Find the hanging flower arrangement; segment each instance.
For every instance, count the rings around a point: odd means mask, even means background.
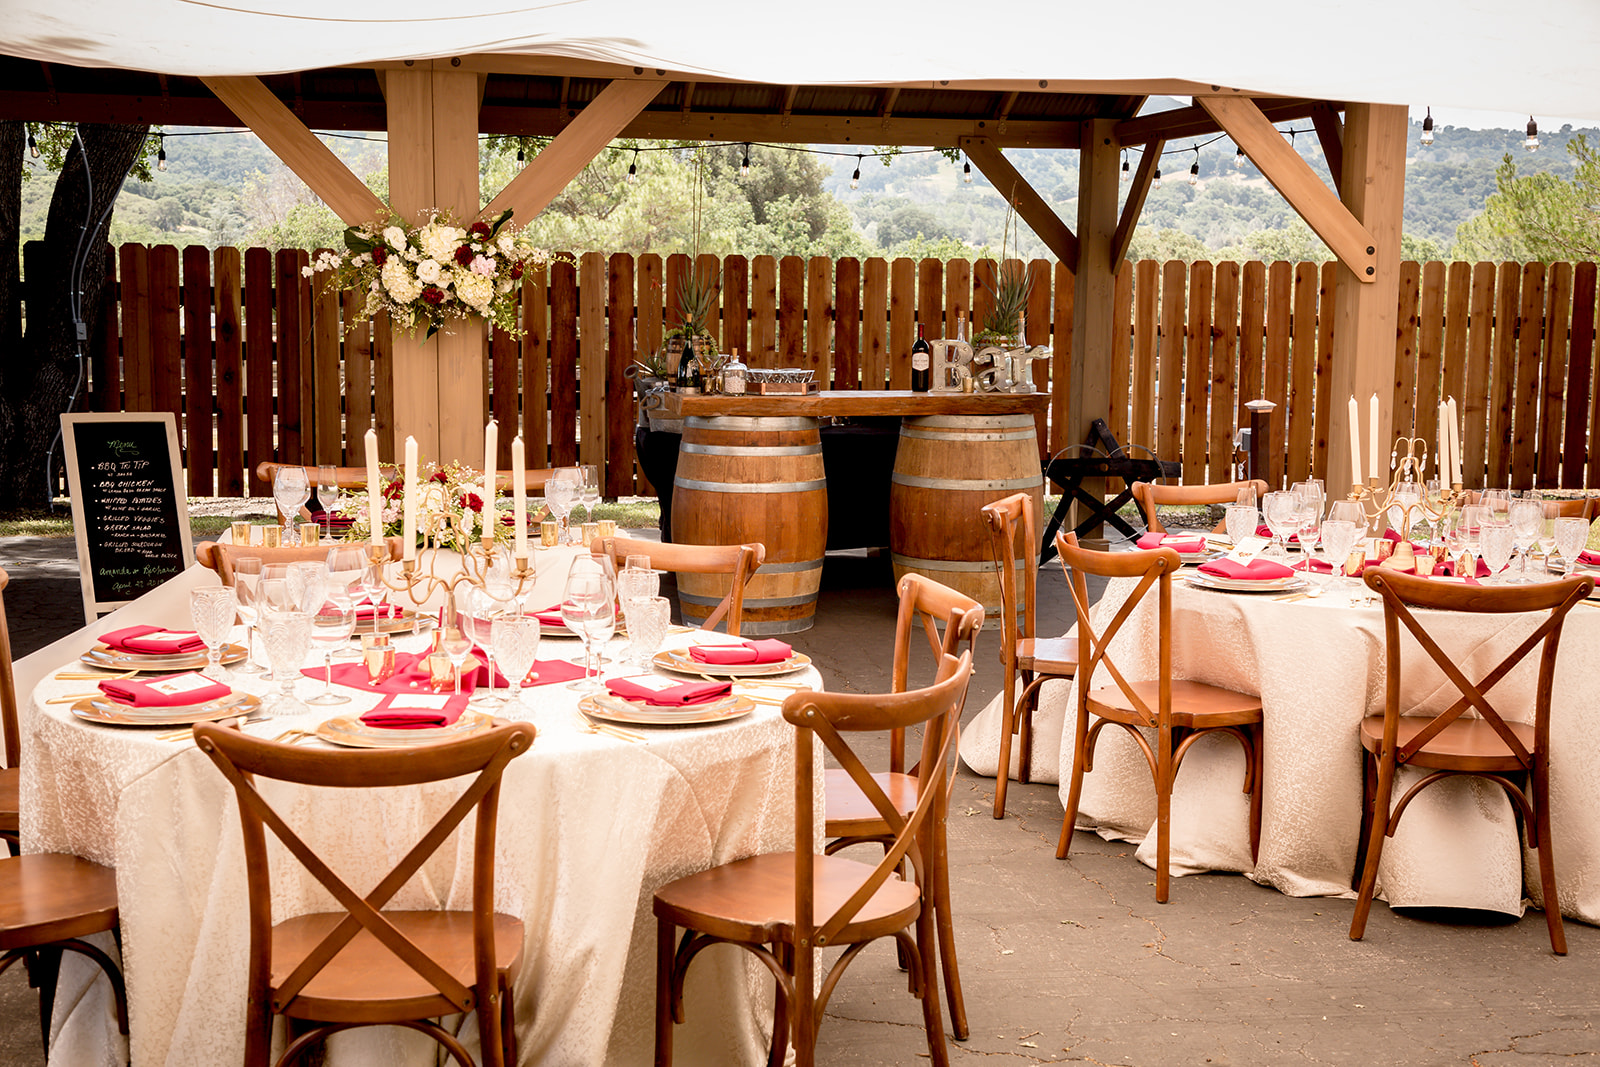
[[[365,292],[366,298],[346,328],[386,310],[396,328],[412,332],[425,327],[429,338],[452,320],[478,314],[498,328],[520,334],[516,319],[516,285],[527,273],[545,270],[554,257],[548,250],[533,246],[510,220],[510,209],[489,221],[478,221],[462,227],[449,211],[430,209],[426,223],[411,228],[392,213],[373,223],[344,230],[345,252],[323,251],[303,272],[306,277],[328,274],[325,284],[329,290]]]

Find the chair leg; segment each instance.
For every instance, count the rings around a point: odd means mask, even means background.
[[[1069,793],[1056,853],[1057,859],[1065,859],[1069,852],[1081,795],[1083,775],[1087,756],[1088,709],[1080,703],[1075,732]]]
[[[1355,909],[1349,934],[1351,940],[1362,940],[1375,889],[1376,878],[1387,828],[1392,788],[1396,770],[1393,753],[1380,756],[1364,861]]]
[[[1539,860],[1543,904],[1553,952],[1558,955],[1567,955],[1567,947],[1556,881],[1548,802],[1548,786],[1544,764],[1541,760],[1533,771],[1533,800],[1537,834],[1537,849]]]
[[[1170,832],[1171,798],[1174,774],[1173,765],[1173,752],[1174,740],[1170,727],[1158,731],[1159,745],[1156,780],[1157,802],[1156,899],[1158,903],[1168,903],[1170,883]]]
[[[675,924],[666,919],[658,918],[655,1036],[655,1053],[654,1062],[657,1067],[671,1067],[673,1053],[673,976],[675,961]]]
[[[1009,672],[1003,687],[1002,698],[1002,718],[993,817],[997,819],[1004,818],[1007,788],[1009,776],[1012,739],[1016,718],[1015,695],[1015,672]]]
[[[1250,802],[1250,836],[1252,864],[1258,861],[1261,835],[1261,828],[1263,793],[1264,748],[1264,724],[1257,723],[1249,733],[1252,744],[1249,755],[1252,763],[1252,788]]]
[[[509,1067],[516,1067],[518,1060],[518,1041],[515,1028],[514,988],[507,973],[500,974],[501,1038],[504,1062]]]
[[[965,1041],[970,1035],[961,987],[954,941],[948,862],[948,843],[945,829],[942,823],[935,827],[935,859],[930,874],[934,883],[931,899],[938,940],[938,954],[942,969],[953,1035],[958,1040]]]
[[[949,1067],[948,1049],[941,1016],[938,993],[938,976],[935,963],[935,940],[932,910],[923,906],[916,921],[916,938],[919,948],[921,975],[921,997],[925,1028],[933,1067]]]
[[[39,990],[39,1017],[43,1047],[48,1055],[50,1044],[54,998],[56,993],[62,950],[46,944],[33,953],[28,968],[31,983]]]
[[[773,1034],[769,1052],[768,1067],[783,1067],[789,1045],[790,1032],[793,1022],[784,989],[779,982],[775,995],[775,1006]],[[787,943],[781,942],[772,946],[775,954],[787,973],[793,973],[793,951]]]
[[[1031,728],[1033,711],[1038,699],[1038,690],[1033,688],[1033,673],[1024,671],[1022,675],[1023,695],[1016,710],[1014,727],[1019,734],[1019,752],[1017,782],[1022,783],[1029,783],[1031,778],[1032,732]]]
[[[1368,839],[1370,832],[1374,798],[1376,790],[1376,758],[1364,749],[1361,754],[1362,764],[1362,787],[1361,818],[1355,859],[1350,882],[1351,891],[1359,890],[1361,876],[1364,870]]]

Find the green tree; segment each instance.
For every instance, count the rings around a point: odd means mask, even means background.
[[[1473,260],[1555,261],[1600,259],[1600,157],[1583,134],[1573,135],[1566,147],[1575,164],[1570,181],[1551,172],[1520,174],[1511,154],[1506,154],[1495,174],[1496,192],[1489,197],[1482,212],[1457,227],[1454,253],[1457,258]]]
[[[1179,260],[1190,262],[1212,258],[1212,253],[1200,239],[1177,229],[1167,228],[1152,230],[1145,227],[1137,227],[1126,257],[1131,260],[1153,259],[1160,261]]]

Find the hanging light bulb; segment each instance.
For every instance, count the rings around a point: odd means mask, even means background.
[[[750,156],[750,145],[747,141],[744,146],[744,152],[739,172],[741,178],[748,177],[751,165]]]
[[[29,132],[26,142],[29,153],[32,158],[39,158],[41,153],[33,133]]]
[[[1151,185],[1152,190],[1159,188],[1161,183],[1161,172],[1159,168],[1157,168],[1154,173]]]
[[[859,188],[860,176],[860,165],[862,156],[858,155],[856,168],[853,173],[849,185],[852,190]]]
[[[163,172],[167,170],[166,161],[167,158],[164,147],[164,133],[158,135],[157,169]]]
[[[972,181],[972,177],[970,159],[965,159],[963,167],[962,177],[963,183],[970,184]]]
[[[637,176],[637,166],[638,150],[635,151],[626,175],[626,180],[629,184],[633,184],[636,180]]]
[[[525,168],[526,164],[525,151],[519,142],[516,158],[516,166],[519,171]]]
[[[1199,154],[1197,145],[1194,150],[1195,152],[1195,160],[1190,169],[1188,181],[1189,185],[1194,186],[1198,185],[1199,175]]]
[[[1236,147],[1236,153],[1234,159],[1234,165],[1238,168],[1243,169],[1247,161],[1247,157],[1242,147]]]
[[[1121,171],[1121,180],[1125,182],[1130,181],[1130,168],[1126,149],[1124,149],[1122,154]]]
[[[1427,112],[1421,126],[1420,144],[1425,147],[1430,146],[1434,143],[1434,123],[1431,117],[1431,107],[1427,107]]]
[[[1539,142],[1537,124],[1531,114],[1526,129],[1526,138],[1523,143],[1524,148],[1530,152],[1536,151],[1539,146]]]

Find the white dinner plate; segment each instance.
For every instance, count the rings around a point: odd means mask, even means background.
[[[652,660],[654,666],[669,671],[700,676],[728,678],[752,677],[787,674],[807,668],[812,664],[809,657],[801,653],[792,652],[788,659],[777,663],[757,664],[713,664],[701,663],[690,656],[687,648],[659,651]]]
[[[1282,578],[1263,580],[1229,579],[1197,572],[1187,576],[1188,582],[1196,587],[1228,592],[1249,593],[1262,593],[1291,592],[1308,587],[1309,583],[1303,575],[1297,574]]]
[[[119,672],[171,672],[204,667],[209,663],[204,649],[193,653],[171,654],[145,654],[117,651],[103,645],[97,645],[80,656],[80,662],[93,668]],[[228,664],[238,662],[246,658],[247,652],[243,645],[229,644],[222,647],[221,663]]]

